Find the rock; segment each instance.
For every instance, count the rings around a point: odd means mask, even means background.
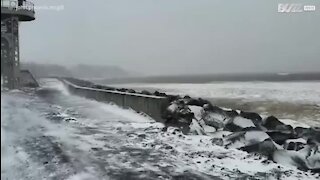
[[[266,139],[265,141],[259,142],[255,144],[249,145],[241,148],[239,149],[250,153],[254,152],[257,153],[264,155],[268,157],[268,159],[272,159],[272,156],[275,150],[277,150],[276,146],[275,145],[272,141],[271,139]]]
[[[132,89],[128,89],[127,92],[130,93],[136,93],[136,91]]]
[[[295,137],[293,133],[289,131],[267,131],[267,133],[272,139],[272,140],[278,144],[282,145],[287,139],[293,139]]]
[[[168,120],[164,123],[168,126],[173,126],[181,128],[181,129],[183,132],[184,133],[188,133],[190,129],[190,127],[189,127],[194,117],[194,113],[185,105],[183,101],[179,100],[171,103],[171,104],[166,110],[164,114],[164,118]]]
[[[286,125],[280,121],[275,117],[274,116],[270,116],[265,119],[263,121],[262,125],[269,130],[275,130],[277,126],[279,126]]]
[[[173,95],[167,95],[168,101],[171,102],[178,100],[180,97],[181,96]]]
[[[206,134],[203,128],[199,122],[197,121],[199,120],[193,119],[191,124],[190,125],[190,133],[196,135],[206,135]]]
[[[294,129],[294,132],[297,138],[302,138],[308,136],[310,136],[311,132],[311,128],[297,127]]]
[[[115,91],[116,89],[117,88],[109,87],[105,87],[102,89],[106,90]]]
[[[311,128],[311,133],[312,137],[310,138],[314,139],[317,143],[320,143],[320,128],[318,127],[315,127]]]
[[[301,138],[297,139],[287,139],[284,144],[284,149],[289,150],[297,151],[303,149],[307,143],[308,142],[304,139]]]
[[[316,127],[310,128],[297,127],[294,129],[295,137],[298,138],[302,138],[306,140],[309,140],[314,141],[318,143],[320,143],[320,135],[319,128]]]
[[[225,123],[226,125],[227,123],[230,119],[225,116],[226,115],[211,112],[205,111],[203,114],[202,118],[204,121],[206,125],[211,126],[217,129],[221,129],[225,127]]]
[[[261,123],[262,119],[261,116],[259,114],[252,112],[247,112],[241,111],[240,114],[240,116],[248,119],[252,120],[253,122],[256,126],[261,124],[262,122]]]
[[[92,88],[100,89],[104,89],[104,86],[100,85],[98,85],[94,84],[93,86],[92,84]]]
[[[211,141],[213,145],[223,146],[224,143],[222,138],[212,138]]]
[[[210,102],[206,100],[200,99],[202,98],[196,99],[192,98],[189,96],[185,96],[184,99],[185,103],[188,105],[200,106],[202,107],[206,104],[210,104]]]
[[[140,92],[142,93],[140,94],[151,95],[151,94],[149,91],[145,90],[144,90]]]
[[[166,97],[166,94],[161,92],[155,91],[154,94],[155,96],[159,96]]]
[[[294,131],[291,125],[279,125],[277,126],[276,126],[275,130],[282,131],[289,131],[293,133],[294,133]]]
[[[280,163],[287,166],[294,166],[301,170],[306,171],[310,171],[315,173],[319,173],[320,171],[320,155],[319,146],[308,146],[308,145],[302,149],[298,151],[278,150],[275,151],[273,155],[273,160],[278,163]]]
[[[208,111],[221,114],[225,114],[223,109],[222,109],[219,107],[211,105],[213,104],[207,103],[202,106],[204,107],[206,111]]]
[[[228,147],[240,149],[249,152],[257,152],[264,155],[269,156],[273,155],[273,151],[277,149],[275,145],[270,138],[265,132],[261,131],[254,130],[252,131],[244,131],[236,132],[232,134],[227,136],[224,138],[226,146]]]
[[[124,88],[119,88],[121,89],[117,89],[117,91],[124,92],[126,92],[128,90]]]
[[[225,110],[225,112],[224,110],[225,114],[231,118],[236,118],[234,117],[239,116],[238,112],[234,110]]]
[[[252,121],[253,120],[248,119],[238,116],[237,116],[234,118],[226,124],[225,129],[233,132],[241,131],[251,129],[256,129],[256,127]]]

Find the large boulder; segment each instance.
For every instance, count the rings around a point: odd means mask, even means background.
[[[271,139],[267,139],[261,142],[258,142],[254,144],[242,147],[239,149],[250,153],[258,153],[268,157],[268,159],[272,159],[273,152],[276,150],[277,150],[277,148],[273,141]]]
[[[252,120],[245,118],[244,118],[240,116],[237,116],[235,117],[225,125],[225,130],[228,130],[234,132],[253,129],[256,129],[256,127],[252,121]]]
[[[190,132],[189,132],[190,134],[199,135],[206,135],[205,129],[203,127],[198,120],[194,119],[193,119],[190,125]]]
[[[262,121],[261,123],[262,119],[260,115],[256,113],[252,112],[247,112],[241,111],[240,114],[240,116],[245,118],[248,119],[252,120],[255,125],[258,126],[262,123]]]
[[[266,133],[271,137],[273,141],[280,145],[284,144],[287,139],[291,139],[295,138],[294,133],[291,131],[280,131],[276,130],[274,131],[267,131]]]
[[[311,129],[312,139],[313,139],[318,143],[320,143],[320,127],[314,127],[312,128]]]
[[[285,125],[284,123],[283,123],[275,117],[274,116],[271,116],[267,117],[267,118],[263,120],[262,125],[269,130],[276,130],[277,128],[277,127]]]
[[[230,119],[231,118],[226,117],[224,114],[211,112],[209,111],[205,111],[202,116],[202,118],[204,121],[206,125],[211,126],[217,129],[223,129]]]
[[[276,150],[273,155],[273,160],[278,163],[288,166],[296,167],[301,170],[306,171],[311,171],[315,173],[320,173],[320,155],[319,146],[315,145],[311,146],[308,145],[302,149],[298,151],[280,150]]]
[[[166,97],[167,95],[165,93],[157,91],[155,91],[154,94],[155,96],[159,96]]]
[[[152,93],[150,93],[150,92],[146,90],[142,90],[141,93],[141,94],[148,95],[152,95]]]
[[[225,137],[224,140],[226,147],[240,149],[249,152],[256,152],[267,156],[270,157],[277,148],[273,142],[270,138],[265,132],[261,131],[257,131],[253,130],[255,131],[244,131],[236,132],[232,134]]]
[[[190,127],[189,127],[194,117],[194,113],[185,105],[183,101],[179,100],[171,103],[164,113],[163,117],[166,119],[165,125],[168,126],[174,126],[180,128],[182,132],[186,134],[187,133],[189,132]]]
[[[315,127],[311,128],[297,127],[294,130],[294,131],[296,138],[302,138],[306,140],[310,140],[320,143],[320,132],[319,128]]]
[[[298,151],[302,149],[307,145],[307,141],[305,139],[301,138],[297,139],[287,139],[284,144],[284,149],[289,150]]]
[[[233,110],[226,110],[225,109],[224,114],[230,118],[236,118],[234,117],[239,116],[239,113],[237,111]]]

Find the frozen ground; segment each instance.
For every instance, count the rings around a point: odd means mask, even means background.
[[[300,81],[302,82],[218,82],[203,84],[166,84],[162,83],[158,84],[129,84],[115,85],[113,86],[128,87],[136,89],[142,89],[157,90],[168,93],[173,94],[189,95],[193,97],[202,97],[211,100],[213,104],[224,107],[249,111],[257,112],[264,115],[274,115],[279,118],[296,120],[302,122],[310,124],[314,126],[320,126],[320,81],[312,81],[306,82]]]
[[[227,149],[212,144],[210,136],[189,136],[183,135],[174,129],[162,130],[163,125],[132,111],[122,109],[113,105],[101,103],[70,95],[57,80],[44,80],[42,83],[43,89],[37,93],[16,91],[1,93],[1,179],[67,179],[71,180],[106,179],[234,179],[238,178],[249,179],[316,179],[320,175],[315,175],[268,161],[264,158],[246,153],[235,149]]]

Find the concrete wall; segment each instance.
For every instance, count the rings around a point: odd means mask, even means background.
[[[161,122],[164,122],[164,119],[161,117],[162,113],[168,104],[168,99],[165,97],[156,96],[152,95],[146,95],[134,93],[121,92],[117,91],[105,90],[78,86],[66,80],[62,80],[71,93],[84,97],[92,99],[103,102],[112,102],[119,106],[132,109],[138,112],[143,112],[147,114],[154,119]]]
[[[39,87],[39,85],[35,78],[34,77],[29,70],[21,70],[20,73],[20,87]]]

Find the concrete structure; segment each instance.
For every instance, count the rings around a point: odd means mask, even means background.
[[[31,88],[39,87],[39,84],[38,83],[32,74],[29,70],[21,70],[20,73],[21,78],[20,79],[20,86],[23,87],[33,87]]]
[[[1,0],[1,75],[3,83],[3,87],[6,89],[14,89],[19,88],[20,84],[20,68],[19,45],[19,22],[31,21],[35,19],[34,14],[35,14],[34,10],[34,6],[32,3],[25,0]]]
[[[119,91],[106,90],[91,88],[78,86],[69,82],[65,80],[62,80],[71,93],[84,97],[92,99],[103,102],[112,102],[119,106],[123,107],[130,108],[138,112],[142,112],[148,115],[154,119],[160,122],[164,122],[164,119],[162,117],[163,112],[168,105],[169,102],[167,98],[158,96],[150,95],[146,95],[134,93],[121,92]]]

